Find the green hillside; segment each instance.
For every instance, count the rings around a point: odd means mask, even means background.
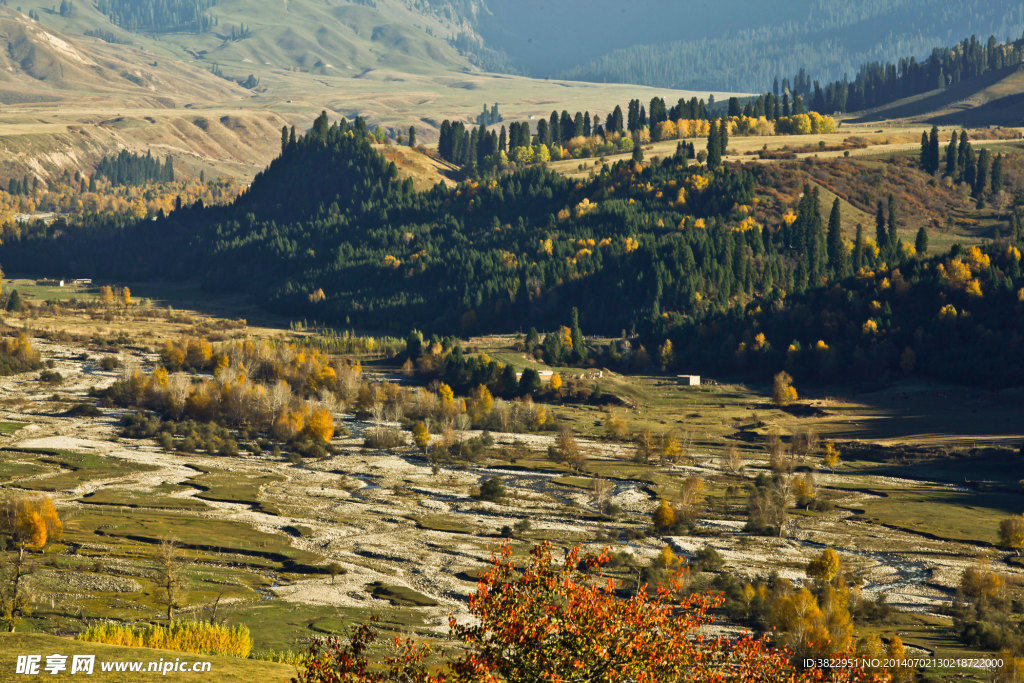
[[[710,170],[675,154],[645,166],[624,159],[580,183],[537,166],[451,188],[440,185],[421,193],[370,145],[365,122],[330,124],[324,114],[308,134],[287,148],[231,207],[186,208],[154,223],[88,222],[72,229],[28,230],[6,234],[0,255],[8,271],[83,273],[122,280],[201,277],[209,290],[247,292],[276,312],[342,326],[352,325],[402,334],[415,327],[438,333],[486,333],[557,327],[577,308],[586,330],[611,336],[633,329],[659,347],[665,338],[705,367],[731,369],[737,344],[751,345],[761,315],[795,306],[799,312],[835,291],[846,292],[844,325],[858,328],[868,315],[886,352],[876,360],[884,373],[899,368],[904,347],[914,346],[928,372],[960,380],[970,379],[957,369],[971,368],[975,379],[995,381],[988,354],[983,368],[946,362],[962,348],[954,345],[941,354],[932,348],[944,303],[971,314],[954,319],[992,327],[991,350],[1016,348],[1018,328],[1001,322],[1021,286],[1018,253],[1006,251],[1005,241],[1022,239],[1010,202],[1021,195],[1024,159],[1016,145],[965,151],[965,162],[940,184],[906,156],[874,161],[844,160],[782,164],[731,164]],[[761,354],[764,371],[787,357],[788,342],[836,344],[829,322],[774,315],[770,349]],[[938,267],[964,269],[960,246],[944,257],[927,259],[927,241],[981,243],[994,270],[977,267],[945,284]],[[878,203],[882,226],[844,227],[841,197],[870,216]],[[831,190],[840,208],[825,230],[826,207],[817,188]],[[996,185],[966,180],[994,168],[997,154],[1000,171]],[[1016,381],[1020,372],[1008,363],[1001,366],[1002,381]],[[892,299],[890,289],[908,297]]]

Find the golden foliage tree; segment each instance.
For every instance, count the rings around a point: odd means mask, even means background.
[[[816,496],[816,486],[813,475],[809,472],[794,479],[793,488],[794,494],[798,507],[809,508]]]
[[[822,456],[824,465],[825,464],[833,473],[840,460],[840,452],[833,441],[830,440],[825,442],[824,450]]]
[[[431,436],[428,428],[424,421],[418,421],[413,424],[412,430],[414,442],[418,448],[425,453],[430,445],[431,440]]]
[[[310,435],[321,440],[326,443],[330,441],[334,434],[335,426],[331,412],[324,408],[319,408],[313,411],[306,422],[305,429]]]
[[[772,399],[775,406],[784,407],[789,405],[798,399],[798,395],[793,383],[792,377],[786,371],[782,371],[774,375]]]
[[[1007,548],[1015,551],[1017,555],[1020,555],[1021,548],[1024,548],[1024,514],[1003,519],[1000,523],[999,530],[1000,545]]]
[[[661,530],[669,529],[675,525],[676,521],[676,512],[670,503],[663,498],[652,514],[652,520],[656,529]]]
[[[826,582],[832,582],[838,575],[841,569],[841,560],[837,552],[830,548],[826,548],[820,555],[809,562],[807,569],[807,575],[812,578],[820,579]]]
[[[625,438],[628,434],[628,426],[625,420],[620,414],[609,411],[605,416],[604,425],[606,434],[611,438],[620,440]]]
[[[31,611],[31,601],[26,589],[24,579],[31,571],[26,554],[26,550],[42,550],[48,543],[61,540],[63,527],[51,499],[45,495],[14,495],[5,499],[0,507],[0,533],[5,539],[5,544],[14,550],[5,555],[0,574],[0,623],[13,633],[18,622]]]

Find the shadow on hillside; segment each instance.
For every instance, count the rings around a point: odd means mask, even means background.
[[[849,123],[869,123],[887,120],[920,116],[948,108],[995,84],[1013,74],[1018,67],[1010,67],[1002,70],[984,74],[980,77],[959,83],[942,90],[919,96],[909,101],[903,100],[894,105],[886,105],[868,112],[862,116],[849,121]],[[985,107],[979,107],[959,112],[945,114],[941,118],[937,116],[930,120],[937,122],[958,123],[962,117],[981,118],[973,115]],[[1012,125],[1008,122],[994,120],[985,122],[989,124]],[[1019,125],[1021,116],[1019,108],[1016,112],[1018,123],[1013,125]],[[978,120],[974,120],[973,125],[979,125]],[[1004,112],[1009,115],[1015,112]]]

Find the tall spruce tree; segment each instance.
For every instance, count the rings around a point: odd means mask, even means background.
[[[940,165],[940,155],[939,132],[937,126],[933,125],[930,135],[928,153],[928,161],[929,165],[928,172],[933,175],[938,172]]]
[[[853,250],[852,258],[853,264],[852,262],[854,273],[859,272],[863,265],[863,252],[864,248],[863,227],[859,222],[856,227],[856,233]]]
[[[957,170],[957,134],[955,130],[952,133],[950,142],[946,150],[946,158],[945,175],[951,178],[955,178]]]
[[[888,238],[886,228],[885,210],[883,202],[879,200],[877,205],[876,216],[876,245],[879,250],[884,250],[888,242]]]
[[[891,256],[894,251],[898,242],[898,236],[894,194],[890,193],[888,197],[887,244]]]
[[[722,117],[719,121],[720,130],[719,131],[719,136],[720,156],[723,157],[727,154],[727,149],[729,133],[728,126],[728,118]]]
[[[994,196],[1002,191],[1004,183],[1004,172],[1003,168],[1004,160],[1002,153],[997,155],[992,164],[991,175],[991,191]]]
[[[960,134],[960,138],[958,146],[957,159],[957,169],[958,167],[957,179],[962,180],[966,169],[969,146],[969,142],[966,130],[962,130]]]
[[[922,132],[920,145],[919,158],[919,168],[925,172],[929,172],[930,162],[930,147],[929,138],[927,132]]]
[[[707,163],[709,169],[714,169],[721,165],[721,145],[719,139],[719,127],[715,121],[712,121],[709,129],[709,133],[707,141]]]
[[[571,311],[570,336],[573,345],[571,357],[577,363],[583,362],[587,356],[585,341],[580,325],[577,307],[573,307]]]
[[[828,266],[831,277],[835,279],[839,279],[847,275],[846,256],[842,241],[841,216],[841,208],[840,201],[837,197],[833,203],[829,219],[827,237]]]
[[[915,240],[915,250],[920,255],[926,254],[928,247],[928,235],[923,225],[918,231]]]
[[[991,155],[988,149],[983,147],[978,155],[977,169],[973,186],[973,196],[977,198],[983,197],[987,188],[991,163]]]

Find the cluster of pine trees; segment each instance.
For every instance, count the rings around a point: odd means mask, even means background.
[[[935,45],[949,45],[949,27],[970,27],[980,35],[1019,36],[1024,25],[1024,8],[1013,0],[963,0],[954,4],[937,0],[918,0],[913,3],[851,3],[838,0],[817,0],[814,4],[794,3],[769,9],[730,0],[705,7],[662,7],[651,15],[662,21],[675,12],[685,15],[677,20],[679,37],[668,42],[648,42],[610,51],[594,49],[600,56],[554,75],[572,80],[627,83],[696,90],[756,91],[776,75],[796,73],[801,67],[821,76],[822,83],[858,73],[863,64],[897,62],[905,55],[928,55]],[[574,36],[585,42],[590,35],[586,18],[575,19]],[[553,74],[538,71],[532,75],[548,76]],[[727,22],[720,17],[731,12]]]
[[[501,122],[504,120],[503,116],[499,113],[498,103],[493,103],[492,107],[490,108],[485,104],[481,113],[477,116],[476,121],[477,125],[484,125],[482,126],[493,125]]]
[[[283,152],[232,206],[184,208],[154,222],[23,233],[0,244],[3,263],[41,272],[73,271],[120,279],[202,277],[210,289],[251,292],[285,315],[341,325],[354,325],[402,334],[413,327],[441,334],[559,328],[578,307],[578,320],[590,333],[616,335],[634,329],[649,350],[671,342],[675,354],[665,354],[665,368],[701,367],[713,372],[749,368],[769,374],[788,364],[799,377],[817,362],[820,341],[838,357],[858,359],[823,377],[842,377],[875,362],[879,372],[899,372],[907,346],[918,359],[914,367],[949,376],[949,354],[967,354],[973,336],[992,330],[1008,352],[1018,353],[1021,316],[1009,316],[1022,286],[1016,254],[1022,246],[1018,220],[1009,241],[986,252],[991,265],[950,255],[925,259],[897,237],[899,217],[895,198],[881,206],[874,240],[859,231],[854,244],[842,239],[840,206],[835,205],[826,226],[816,190],[807,187],[795,213],[757,184],[760,166],[696,167],[678,153],[647,166],[622,160],[582,183],[535,167],[477,182],[419,192],[371,147],[374,139],[363,120],[331,124],[323,114],[306,136],[283,135]],[[1014,376],[1014,361],[994,367],[998,344],[985,342],[987,371],[972,363],[973,382]],[[952,315],[937,304],[942,296],[964,315],[951,347],[939,333]],[[834,309],[841,322],[817,313]],[[574,354],[582,347],[562,344]]]
[[[497,131],[488,128],[497,112],[497,104],[477,117],[477,127],[467,127],[462,121],[442,121],[438,149],[439,157],[470,170],[470,175],[492,171],[511,160],[519,162],[546,161],[559,158],[589,156],[588,151],[607,153],[631,149],[637,140],[642,143],[686,137],[691,133],[705,135],[710,121],[728,118],[730,126],[742,125],[749,134],[760,121],[765,135],[776,131],[797,134],[832,131],[834,122],[806,109],[803,98],[798,94],[791,99],[788,91],[779,96],[768,92],[749,99],[745,103],[735,96],[716,106],[713,99],[681,98],[670,107],[662,97],[653,97],[648,105],[635,98],[629,102],[625,112],[619,104],[606,117],[583,110],[575,113],[552,111],[550,117],[538,119],[534,132],[529,121],[513,122]]]
[[[108,16],[114,24],[129,31],[162,33],[181,32],[200,33],[208,31],[217,21],[205,12],[216,4],[218,0],[97,0],[97,9]]]
[[[969,141],[967,132],[963,130],[959,135],[954,131],[944,153],[944,176],[950,178],[955,182],[963,182],[969,186],[973,197],[980,199],[989,194],[998,195],[1004,188],[1004,159],[1001,153],[993,158],[989,149],[983,148],[977,156]],[[938,128],[934,125],[930,133],[922,132],[920,158],[920,169],[933,175],[939,172],[942,161]]]
[[[1024,39],[1013,42],[1000,42],[993,35],[983,44],[975,35],[961,41],[951,48],[934,48],[927,59],[920,62],[914,57],[903,58],[896,63],[874,62],[862,65],[853,81],[845,79],[827,83],[823,88],[817,79],[812,82],[805,69],[801,69],[793,81],[793,93],[804,98],[815,111],[856,111],[876,107],[906,97],[977,78],[987,73],[1019,68],[1024,62]],[[789,88],[788,79],[784,79],[782,88],[785,93]],[[776,77],[774,89],[778,91],[779,83]]]
[[[113,186],[143,185],[152,182],[173,182],[175,177],[172,159],[169,157],[162,163],[148,152],[144,155],[130,153],[126,150],[122,150],[116,157],[105,157],[97,164],[96,175],[108,179]]]

